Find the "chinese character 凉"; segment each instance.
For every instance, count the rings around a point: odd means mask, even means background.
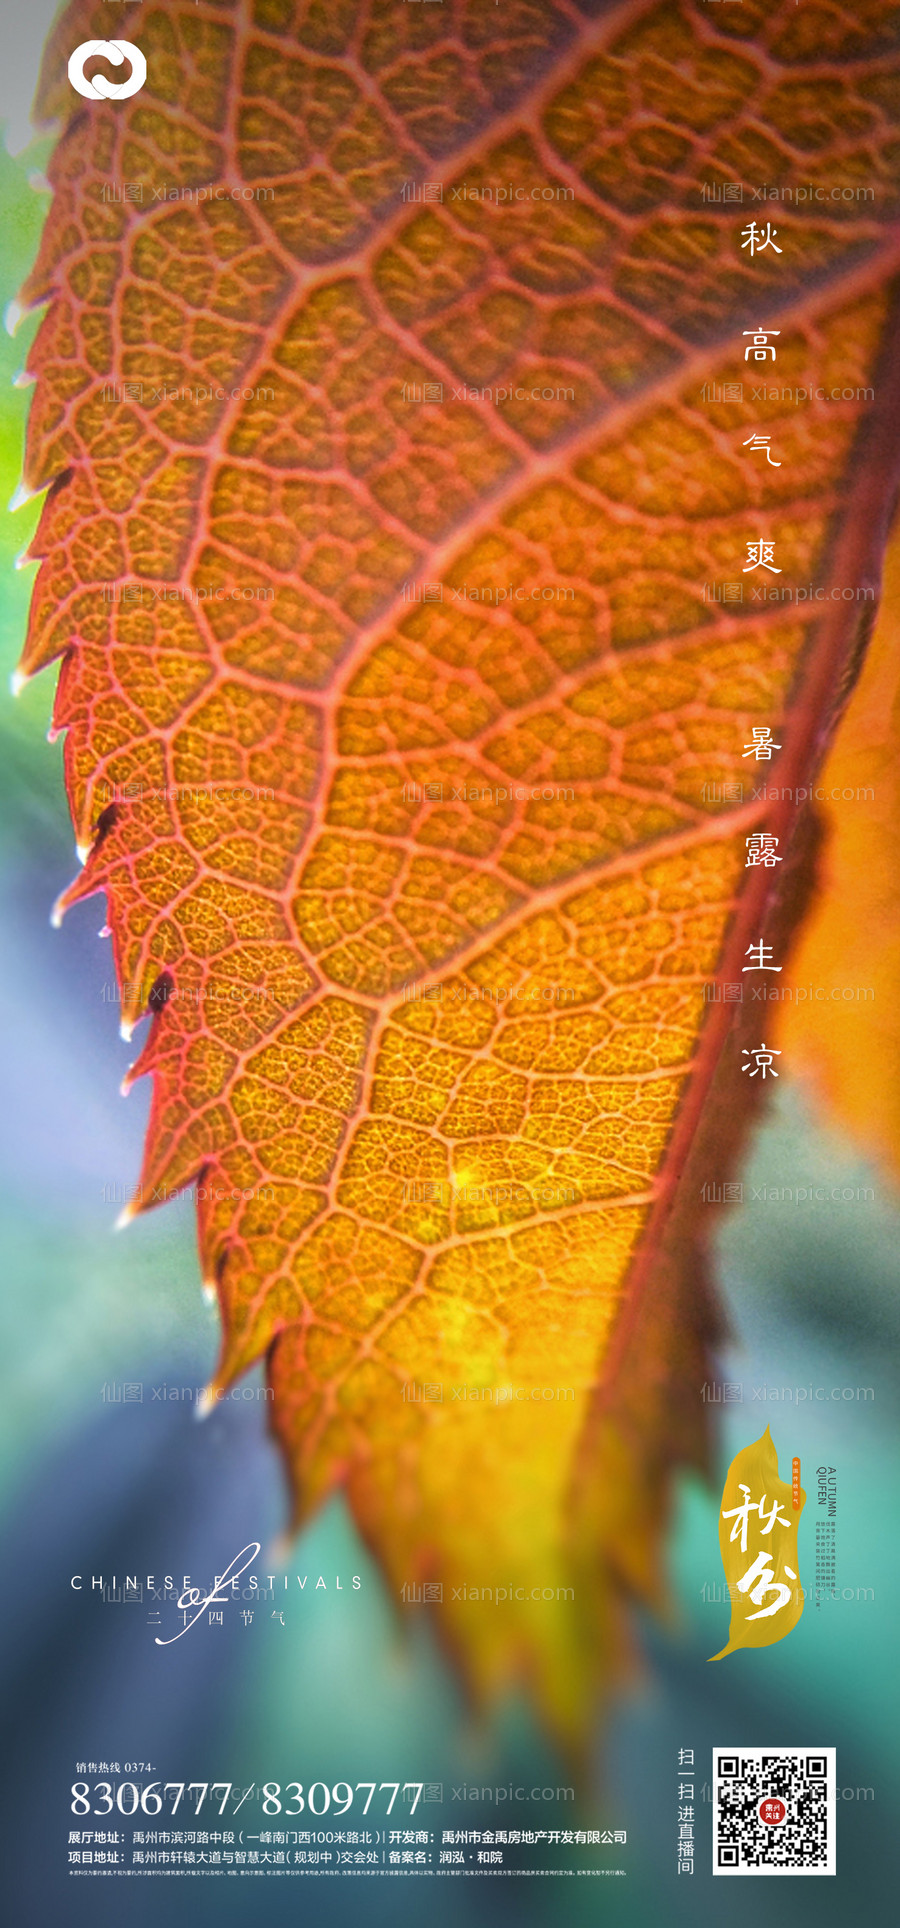
[[[754,1060],[754,1068],[750,1070],[750,1061],[741,1068],[745,1072],[750,1071],[751,1078],[761,1073],[764,1081],[767,1074],[777,1078],[779,1074],[774,1068],[773,1061],[775,1055],[782,1055],[781,1051],[767,1048],[764,1044],[756,1048],[744,1048],[742,1054],[749,1060]]]

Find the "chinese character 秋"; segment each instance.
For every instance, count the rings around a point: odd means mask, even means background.
[[[777,1078],[779,1074],[774,1068],[773,1061],[775,1055],[782,1055],[781,1051],[765,1047],[764,1042],[760,1047],[752,1048],[744,1048],[742,1054],[749,1060],[755,1060],[754,1068],[750,1070],[750,1062],[741,1067],[744,1072],[750,1071],[751,1077],[761,1074],[765,1081],[767,1074]]]
[[[742,249],[750,248],[751,259],[755,254],[771,246],[775,252],[780,254],[784,251],[778,246],[774,238],[778,228],[772,228],[771,223],[767,221],[764,236],[753,219],[746,229],[742,230]]]
[[[747,1526],[749,1514],[755,1511],[762,1523],[761,1530],[763,1534],[771,1533],[775,1523],[790,1526],[791,1521],[780,1513],[780,1502],[776,1499],[772,1502],[767,1517],[765,1511],[766,1493],[757,1503],[750,1499],[750,1487],[740,1482],[740,1490],[744,1496],[743,1502],[733,1509],[723,1510],[721,1517],[725,1519],[734,1519],[735,1523],[730,1534],[730,1541],[734,1541],[740,1532],[740,1549],[743,1554],[747,1552]],[[763,1558],[767,1564],[770,1556],[766,1553]]]

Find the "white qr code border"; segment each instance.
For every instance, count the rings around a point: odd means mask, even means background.
[[[749,1876],[804,1877],[836,1875],[836,1748],[796,1744],[791,1746],[715,1746],[712,1755],[713,1814],[712,1819],[712,1871],[714,1876]],[[816,1795],[820,1821],[824,1817],[824,1849],[816,1864],[787,1865],[777,1857],[779,1844],[776,1828],[769,1837],[763,1821],[746,1817],[760,1850],[771,1847],[772,1859],[764,1861],[744,1860],[744,1844],[734,1839],[733,1816],[728,1814],[729,1793],[741,1782],[753,1789],[747,1798],[758,1804],[770,1795],[777,1798],[786,1791],[777,1764],[796,1762],[803,1778]],[[798,1817],[788,1797],[783,1825],[797,1824]],[[774,1777],[778,1782],[778,1789],[770,1784]]]

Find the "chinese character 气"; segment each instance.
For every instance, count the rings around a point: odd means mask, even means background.
[[[752,741],[744,746],[743,757],[753,754],[756,761],[763,760],[771,760],[772,750],[781,749],[781,745],[772,741],[772,735],[770,726],[753,726],[751,731]]]
[[[751,259],[755,254],[770,246],[780,255],[783,251],[776,243],[774,237],[777,233],[777,228],[773,229],[770,222],[766,223],[765,234],[758,228],[755,221],[751,221],[747,228],[742,231],[742,249],[750,248]]]
[[[771,435],[754,433],[743,442],[742,446],[751,448],[751,452],[761,450],[765,451],[769,465],[774,466],[782,466],[781,462],[773,460],[770,446]]]
[[[751,1078],[761,1073],[764,1081],[767,1074],[777,1078],[779,1074],[774,1068],[773,1062],[774,1056],[782,1054],[780,1050],[776,1050],[766,1047],[763,1043],[760,1047],[752,1048],[744,1048],[742,1054],[749,1060],[755,1060],[754,1069],[750,1070],[750,1061],[741,1068],[745,1072],[750,1071]]]
[[[768,541],[761,538],[754,542],[748,539],[747,544],[748,558],[742,573],[752,572],[761,567],[768,569],[773,573],[782,573],[782,570],[774,565],[774,541]]]

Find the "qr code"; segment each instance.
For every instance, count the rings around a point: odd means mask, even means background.
[[[713,1875],[835,1875],[835,1749],[803,1747],[715,1748],[713,1754]]]

